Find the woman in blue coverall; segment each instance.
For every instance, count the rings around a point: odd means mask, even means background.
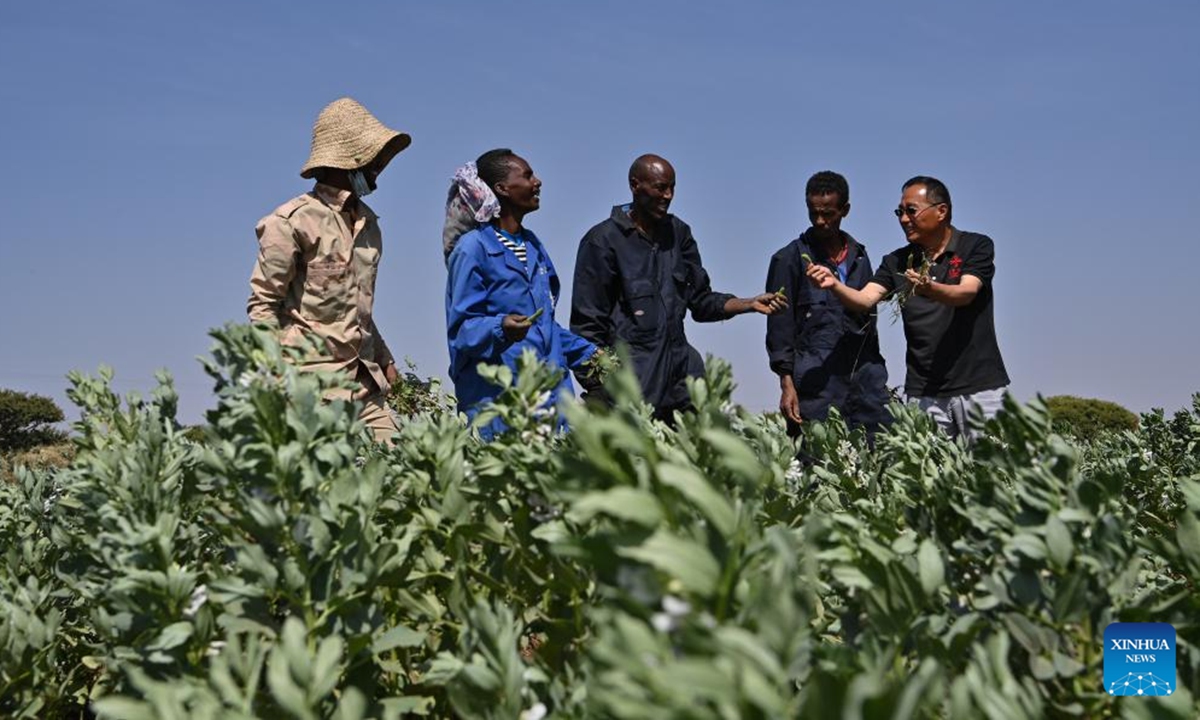
[[[559,277],[541,241],[522,224],[525,216],[539,208],[541,183],[526,161],[506,148],[488,151],[456,173],[447,208],[447,229],[444,238],[448,269],[446,312],[451,376],[460,409],[473,419],[484,406],[499,394],[500,389],[484,380],[477,371],[478,364],[503,364],[516,371],[516,360],[526,348],[533,349],[541,360],[564,369],[564,376],[549,402],[575,394],[568,370],[578,370],[596,353],[596,346],[559,325],[553,317],[560,290]],[[488,440],[507,429],[498,419],[479,429],[482,436]]]

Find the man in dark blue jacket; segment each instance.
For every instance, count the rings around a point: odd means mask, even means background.
[[[581,240],[575,267],[570,330],[600,347],[610,347],[621,341],[629,344],[635,373],[646,401],[654,407],[656,417],[669,421],[676,410],[687,410],[691,405],[685,379],[704,375],[704,363],[696,350],[689,345],[684,330],[684,319],[689,309],[696,322],[714,322],[752,311],[769,315],[787,306],[785,298],[771,292],[747,299],[713,291],[689,225],[668,212],[675,190],[675,172],[670,163],[657,155],[644,155],[635,160],[628,174],[633,203],[614,207],[609,218],[593,227]],[[579,377],[591,395],[603,395],[593,380]]]
[[[806,266],[812,262],[826,267],[850,287],[861,288],[874,276],[865,248],[839,226],[850,210],[848,184],[843,175],[824,170],[812,176],[805,187],[806,203],[811,227],[771,257],[766,289],[785,292],[791,305],[781,313],[769,317],[766,341],[771,369],[780,377],[781,394],[780,407],[792,436],[798,435],[803,420],[825,420],[832,405],[851,426],[861,426],[871,433],[892,420],[886,409],[889,397],[886,386],[887,370],[880,351],[874,311],[859,313],[848,311],[829,291],[816,289],[805,277]]]

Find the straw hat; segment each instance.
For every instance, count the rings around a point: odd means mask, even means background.
[[[322,167],[350,170],[361,168],[369,164],[378,157],[380,171],[397,154],[410,144],[411,138],[408,134],[399,132],[386,127],[361,104],[350,98],[341,98],[327,105],[320,113],[314,125],[310,155],[300,174],[305,178],[312,178],[315,170]]]

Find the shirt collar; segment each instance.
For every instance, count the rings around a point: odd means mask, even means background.
[[[627,233],[632,230],[637,230],[630,215],[631,204],[613,205],[611,218],[618,227],[623,231]]]
[[[958,229],[951,225],[951,237],[946,248],[946,252],[952,252],[957,254],[957,249],[961,233]]]
[[[316,182],[313,192],[316,197],[323,202],[339,212],[349,211],[352,208],[348,207],[355,195],[348,190],[340,189],[320,182]]]
[[[627,235],[634,233],[640,234],[641,230],[633,221],[631,215],[632,203],[613,206],[611,218],[621,231]],[[668,214],[660,223],[660,226],[668,224],[672,215]]]
[[[958,255],[957,250],[961,233],[958,229],[951,225],[951,236],[945,248],[939,257],[933,260],[940,260],[940,258],[945,255]]]
[[[492,254],[504,253],[505,247],[501,239],[499,228],[492,223],[485,223],[479,228],[486,241],[487,253]],[[539,254],[545,254],[541,247],[540,240],[533,231],[526,227],[522,227],[521,236],[527,249],[530,245],[538,249]]]

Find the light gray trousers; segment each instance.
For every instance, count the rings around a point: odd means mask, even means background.
[[[986,419],[992,419],[1002,408],[1003,398],[1007,388],[1002,387],[970,394],[944,397],[912,397],[920,409],[930,415],[949,437],[954,438],[962,436],[969,442],[973,442],[978,434],[970,429],[968,420],[971,406],[978,406]]]

